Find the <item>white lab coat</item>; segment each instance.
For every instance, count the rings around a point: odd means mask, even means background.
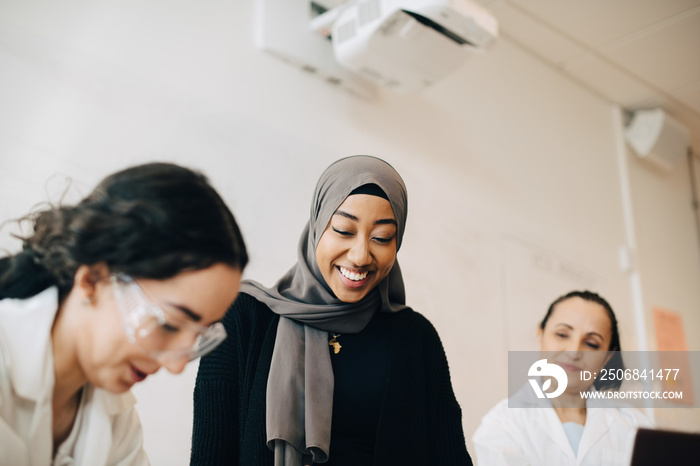
[[[35,296],[24,300],[6,299],[0,301],[0,465],[22,466],[73,465],[99,466],[116,465],[149,465],[148,460],[142,446],[142,430],[135,408],[135,400],[132,393],[116,394],[88,385],[83,392],[84,401],[79,414],[81,422],[75,441],[72,460],[68,457],[52,459],[52,397],[54,382],[53,358],[50,332],[58,305],[58,294],[56,288],[50,288]]]
[[[587,466],[630,465],[635,433],[638,427],[652,427],[650,422],[635,408],[604,407],[595,400],[588,400],[586,421],[578,449],[578,455],[574,454],[561,422],[553,408],[508,408],[508,399],[504,399],[491,409],[483,418],[473,437],[477,466],[536,466]],[[528,385],[515,394],[519,402],[536,404],[538,400]]]

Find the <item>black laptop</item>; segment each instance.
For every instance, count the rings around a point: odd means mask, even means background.
[[[639,429],[636,435],[631,463],[631,466],[662,466],[691,465],[696,466],[700,465],[700,433],[692,433],[673,431],[645,429]]]

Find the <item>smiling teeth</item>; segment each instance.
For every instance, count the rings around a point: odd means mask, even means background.
[[[351,280],[356,281],[360,281],[366,278],[369,272],[367,271],[366,271],[362,273],[355,273],[343,267],[339,267],[339,269],[342,274],[342,275]]]

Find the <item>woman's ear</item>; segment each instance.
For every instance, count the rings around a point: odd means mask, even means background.
[[[97,284],[103,280],[108,279],[109,275],[109,269],[104,261],[91,266],[85,265],[81,265],[76,271],[74,278],[74,288],[80,291],[83,302],[88,305],[94,304]]]

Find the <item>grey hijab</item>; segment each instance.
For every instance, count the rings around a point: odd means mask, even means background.
[[[264,303],[280,317],[267,385],[266,412],[267,446],[274,451],[275,466],[297,466],[326,462],[328,458],[333,401],[334,380],[328,345],[329,333],[357,333],[367,325],[375,311],[394,312],[406,309],[404,287],[398,260],[387,277],[364,298],[356,303],[345,303],[336,298],[323,279],[315,257],[315,249],[333,214],[353,190],[367,184],[375,184],[383,190],[389,200],[397,222],[397,251],[401,244],[407,216],[407,192],[401,176],[387,163],[372,156],[353,156],[336,161],[323,173],[315,189],[309,222],[301,236],[298,252],[298,262],[271,289],[251,281],[243,282],[241,290]]]

